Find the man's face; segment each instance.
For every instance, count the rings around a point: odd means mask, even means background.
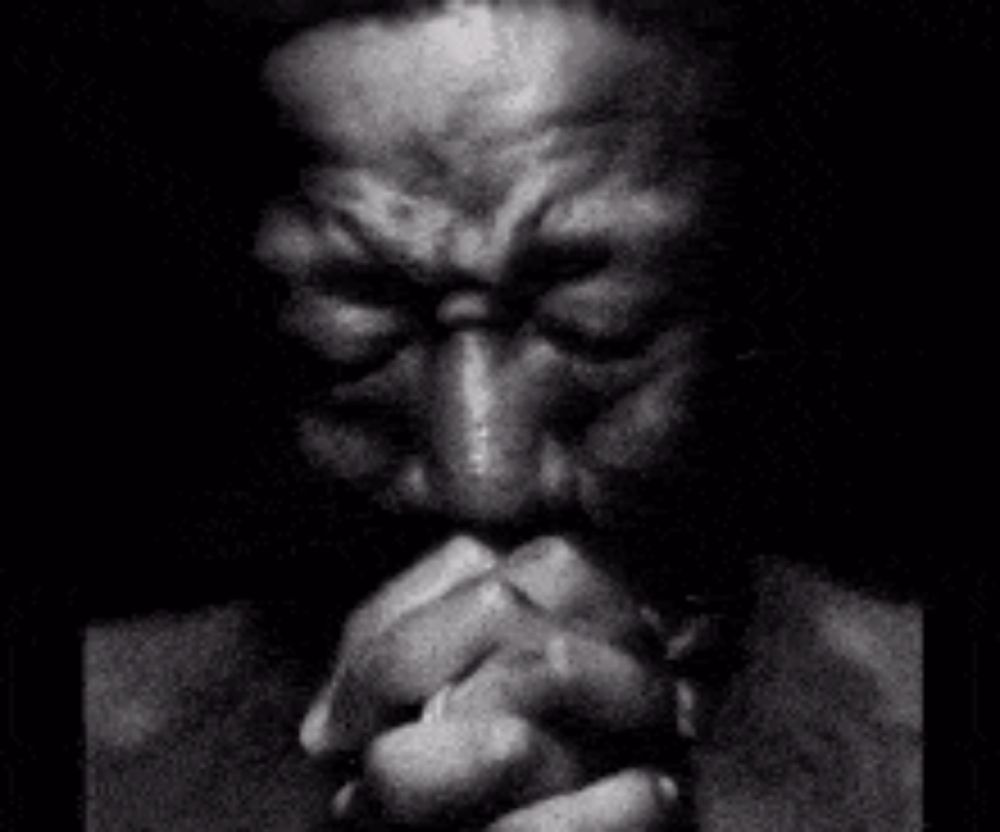
[[[312,461],[334,479],[352,484],[394,511],[443,516],[455,533],[475,534],[512,547],[548,533],[592,547],[644,503],[668,507],[683,482],[678,451],[690,422],[690,392],[700,367],[699,277],[683,267],[682,255],[699,222],[702,188],[692,127],[695,73],[665,50],[656,50],[586,16],[555,12],[502,12],[479,7],[398,25],[328,26],[300,36],[271,57],[267,77],[276,96],[320,153],[295,199],[274,208],[259,235],[258,254],[292,285],[284,323],[326,361],[330,373],[300,414],[300,441]]]

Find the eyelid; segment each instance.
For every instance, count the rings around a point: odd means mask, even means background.
[[[576,321],[584,328],[613,330],[631,327],[650,316],[651,312],[660,305],[664,295],[663,290],[648,281],[642,282],[631,280],[625,274],[593,278],[588,281],[556,287],[539,300],[537,307],[540,313],[557,316]]]
[[[254,258],[264,267],[279,274],[292,277],[302,274],[315,262],[320,253],[322,242],[315,228],[301,212],[284,205],[280,205],[271,209],[261,222],[254,243]]]
[[[377,245],[361,237],[354,227],[346,227],[341,217],[300,197],[274,211],[258,237],[256,258],[269,268],[294,280],[301,285],[322,293],[360,304],[379,306],[400,306],[419,302],[419,283],[405,266],[378,255]]]
[[[313,288],[349,303],[377,307],[414,308],[424,305],[420,288],[404,269],[391,263],[379,262],[360,263],[336,258],[327,258],[325,262],[316,265],[308,271],[307,283]]]
[[[596,278],[585,283],[555,289],[541,299],[536,308],[536,318],[542,329],[557,340],[563,342],[572,350],[600,355],[607,353],[607,357],[625,356],[640,349],[658,329],[657,325],[662,318],[662,294],[649,285],[627,284],[621,279],[609,278]]]
[[[408,324],[406,320],[390,311],[356,305],[336,299],[300,295],[284,313],[284,326],[291,332],[303,337],[328,358],[340,364],[353,365],[378,363],[394,353],[408,332]]]
[[[601,272],[612,263],[614,254],[610,245],[600,240],[586,239],[549,242],[531,247],[517,254],[511,268],[512,275],[511,286],[516,293],[522,294],[526,293],[539,294],[550,287],[578,281]]]
[[[544,336],[565,352],[588,361],[599,362],[624,361],[636,358],[656,337],[658,330],[650,327],[612,333],[606,332],[589,331],[564,320],[551,318],[541,321],[540,327]]]

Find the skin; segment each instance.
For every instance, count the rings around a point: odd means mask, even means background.
[[[701,279],[680,256],[700,235],[706,183],[697,132],[698,69],[582,14],[465,9],[405,24],[315,28],[274,54],[266,74],[271,91],[320,153],[293,198],[272,207],[259,233],[257,254],[290,288],[283,326],[322,361],[324,383],[301,403],[299,440],[318,470],[392,512],[429,519],[448,531],[422,551],[400,540],[397,574],[348,617],[330,674],[314,699],[291,690],[277,665],[254,649],[253,628],[239,608],[95,631],[87,635],[88,829],[311,831],[331,813],[348,828],[457,828],[512,832],[635,832],[687,828],[691,808],[707,832],[919,829],[920,613],[848,594],[811,575],[762,564],[751,590],[761,601],[744,639],[749,657],[707,733],[703,716],[715,706],[689,675],[684,658],[709,647],[680,601],[689,586],[636,581],[637,566],[651,561],[677,581],[697,565],[673,550],[648,546],[636,517],[654,500],[681,514],[692,471],[681,451],[695,447],[693,395],[705,369]]]
[[[922,697],[922,616],[918,606],[886,603],[836,585],[814,574],[776,562],[762,565],[753,586],[760,603],[745,639],[749,649],[748,665],[734,678],[710,732],[698,741],[693,779],[699,828],[708,832],[805,832],[851,829],[878,832],[922,830],[921,789]],[[294,740],[309,694],[282,673],[282,657],[295,658],[299,646],[285,643],[283,652],[262,651],[248,607],[232,605],[218,609],[89,627],[86,640],[87,828],[93,832],[121,832],[139,828],[159,832],[243,832],[313,832],[326,827],[333,788],[328,769],[310,766]],[[624,772],[510,813],[507,823],[535,818],[542,829],[615,829],[635,815],[609,816],[599,810],[636,803],[633,811],[643,812],[654,782],[646,773]],[[547,676],[541,664],[527,664],[540,672],[507,677],[511,684],[492,686],[491,709],[508,690],[537,692]],[[402,576],[355,616],[354,624],[366,625],[405,588]],[[405,730],[387,745],[406,751],[409,732]],[[433,586],[434,558],[418,567]],[[439,717],[442,703],[432,700],[427,712]],[[464,696],[459,692],[448,698],[461,711]],[[471,549],[460,539],[449,550]]]
[[[304,407],[299,425],[302,447],[319,468],[391,510],[446,518],[455,534],[370,601],[349,623],[331,678],[302,727],[303,744],[314,756],[360,760],[355,780],[335,801],[337,815],[420,827],[455,824],[503,829],[567,828],[651,829],[677,815],[676,685],[635,595],[621,580],[620,546],[607,544],[629,483],[642,473],[657,470],[665,494],[674,486],[671,457],[688,421],[687,395],[699,368],[701,333],[692,279],[673,264],[697,225],[703,200],[694,129],[694,70],[663,49],[641,44],[584,14],[469,9],[397,26],[320,27],[297,38],[271,58],[267,77],[275,95],[321,152],[296,199],[274,209],[259,235],[258,253],[291,287],[284,325],[330,364],[328,386]],[[662,736],[656,753],[626,753],[642,734]],[[610,820],[604,795],[620,808]],[[660,79],[633,93],[641,77]],[[400,716],[424,707],[424,719]]]
[[[273,58],[270,74],[275,91],[327,157],[308,172],[297,205],[275,210],[260,236],[259,252],[293,286],[284,324],[330,363],[329,386],[300,420],[302,444],[322,470],[400,511],[442,514],[459,530],[506,534],[506,543],[530,541],[534,526],[553,524],[560,533],[614,514],[616,489],[656,466],[669,481],[669,454],[686,421],[686,394],[698,367],[699,332],[688,276],[671,269],[671,253],[694,228],[701,203],[697,177],[686,162],[688,118],[664,112],[659,95],[633,102],[623,113],[607,112],[607,100],[618,100],[656,54],[637,59],[624,37],[607,34],[588,18],[556,19],[478,9],[395,30],[330,28],[307,34]],[[497,66],[458,63],[466,51],[498,50]],[[381,71],[390,56],[401,77]],[[454,91],[445,84],[453,74],[463,81]]]

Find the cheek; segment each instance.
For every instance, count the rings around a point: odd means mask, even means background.
[[[404,457],[392,432],[383,428],[371,419],[308,414],[299,420],[299,445],[309,461],[339,481],[349,483],[363,490],[384,488]]]
[[[326,478],[392,511],[425,511],[433,508],[432,485],[428,478],[427,455],[422,439],[425,432],[417,421],[405,418],[405,413],[399,408],[388,407],[379,412],[353,417],[336,410],[322,410],[303,415],[298,422],[299,446],[309,464]],[[400,418],[393,425],[393,417],[398,414]]]
[[[665,368],[638,387],[620,397],[596,421],[586,433],[584,447],[587,459],[597,472],[610,474],[635,472],[668,465],[689,421],[688,393],[696,373],[694,361],[685,360]]]

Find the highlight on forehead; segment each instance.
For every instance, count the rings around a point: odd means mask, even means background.
[[[477,132],[525,125],[565,111],[591,110],[595,118],[607,108],[633,110],[638,117],[659,113],[681,114],[696,108],[696,71],[661,46],[640,43],[605,20],[582,9],[523,5],[453,4],[437,13],[417,18],[326,23],[302,34],[272,55],[265,72],[271,91],[298,116],[305,130],[328,145],[358,147],[374,151],[407,137],[471,137]],[[491,103],[486,112],[478,106],[484,98]]]

